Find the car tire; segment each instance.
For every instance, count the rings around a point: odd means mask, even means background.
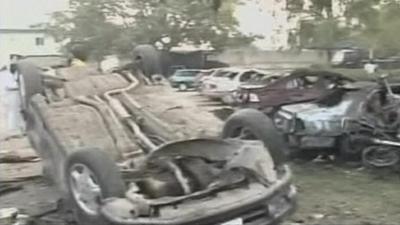
[[[139,68],[146,77],[151,78],[153,74],[154,75],[157,74],[161,74],[161,61],[159,52],[153,46],[149,45],[140,45],[136,47],[135,47],[133,51],[133,55],[137,68]]]
[[[184,92],[182,91],[187,91],[188,89],[188,85],[184,83],[180,83],[178,86],[178,90]]]
[[[100,225],[109,225],[98,210],[96,203],[95,203],[88,208],[89,202],[84,203],[82,199],[78,200],[79,189],[78,184],[86,181],[80,181],[80,176],[84,176],[84,173],[89,173],[91,178],[86,185],[89,184],[93,186],[91,190],[99,188],[99,192],[101,197],[97,196],[95,200],[100,206],[100,199],[104,199],[112,197],[124,197],[126,189],[120,171],[110,155],[103,151],[96,149],[87,149],[83,150],[80,150],[70,155],[67,161],[65,169],[65,180],[68,192],[67,200],[74,214],[78,224],[85,225],[97,224]],[[81,168],[81,174],[79,175],[79,168]]]
[[[19,87],[19,95],[20,95],[22,111],[25,113],[26,109],[28,108],[29,102],[32,96],[39,93],[43,92],[43,81],[41,76],[41,72],[39,68],[32,64],[26,63],[22,63],[18,65],[18,73],[17,80]]]
[[[346,135],[339,138],[339,159],[342,161],[358,161],[360,160],[362,155],[362,150],[367,146],[360,146],[362,145],[352,143],[351,139],[349,135]]]
[[[237,138],[238,134],[241,130],[246,129],[250,131],[254,135],[256,139],[261,140],[270,153],[273,160],[276,166],[279,166],[287,162],[287,156],[288,148],[284,141],[282,135],[278,132],[271,119],[258,110],[252,109],[242,109],[231,115],[227,120],[223,128],[222,135],[223,138]]]

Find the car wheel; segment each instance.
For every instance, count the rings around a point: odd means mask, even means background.
[[[137,67],[142,71],[145,76],[149,78],[153,75],[157,74],[161,74],[161,64],[160,55],[159,53],[153,46],[149,45],[140,45],[136,47],[135,47],[133,51],[133,56]]]
[[[68,158],[65,169],[65,177],[68,190],[68,199],[78,223],[84,225],[88,225],[95,224],[104,225],[108,224],[98,211],[102,200],[112,197],[123,197],[126,190],[120,171],[110,155],[103,151],[95,149],[88,149],[86,150],[81,150],[74,153]]]
[[[187,91],[188,87],[187,84],[183,83],[180,83],[178,87],[178,90],[181,91]]]
[[[362,151],[366,146],[361,143],[354,143],[349,135],[346,135],[339,138],[339,156],[341,160],[346,161],[359,161],[361,158]]]
[[[230,116],[225,123],[222,134],[222,138],[238,138],[244,140],[258,140],[262,141],[270,153],[277,167],[278,166],[284,164],[286,161],[286,154],[288,150],[287,146],[284,141],[282,135],[280,135],[273,123],[272,120],[261,112],[254,109],[244,109],[238,111]]]
[[[397,150],[396,148],[384,146],[370,146],[363,150],[362,155],[362,160],[363,164],[367,167],[374,168],[384,168],[393,167],[399,163],[400,161],[400,155]]]
[[[31,97],[36,94],[41,93],[43,90],[43,85],[42,80],[41,73],[40,69],[35,66],[31,64],[25,63],[23,63],[18,65],[18,75],[17,79],[19,86],[19,92],[21,103],[22,110],[25,111],[27,108]]]

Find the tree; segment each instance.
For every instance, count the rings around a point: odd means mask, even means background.
[[[381,56],[386,56],[396,54],[398,54],[400,50],[400,44],[397,37],[400,35],[400,19],[398,16],[400,13],[400,2],[397,0],[354,0],[348,4],[346,12],[346,17],[350,24],[352,31],[352,38],[357,40],[361,43],[366,46],[374,53]]]
[[[131,41],[138,44],[159,44],[162,49],[168,50],[172,47],[185,43],[200,45],[208,44],[218,50],[235,45],[244,45],[249,44],[253,41],[255,37],[241,34],[238,30],[238,23],[236,19],[233,15],[233,10],[230,4],[224,4],[218,8],[218,13],[210,9],[209,1],[166,0],[162,1],[158,0],[130,0],[128,7],[136,10],[126,17],[132,18],[132,23],[126,31],[132,39]]]
[[[118,35],[120,28],[109,21],[109,18],[116,15],[116,11],[118,8],[118,1],[110,0],[71,0],[70,3],[71,6],[69,10],[54,13],[51,21],[48,25],[48,29],[53,36],[59,41],[63,41],[67,39],[72,42],[77,41],[85,41],[92,51],[92,54],[96,60],[101,60],[103,56],[109,54],[112,50],[110,47],[116,34]]]
[[[289,44],[299,44],[299,48],[312,48],[325,49],[327,52],[329,57],[331,56],[331,52],[337,42],[345,38],[348,33],[346,27],[341,26],[340,17],[334,15],[332,0],[309,0],[309,5],[305,8],[306,2],[303,0],[287,0],[287,8],[291,14],[289,19],[292,18],[299,18],[299,29],[297,33],[299,37],[300,43],[292,42]]]
[[[166,50],[184,43],[196,45],[209,45],[218,50],[231,46],[246,45],[251,43],[256,37],[242,34],[238,29],[238,23],[233,14],[232,6],[237,0],[230,0],[223,3],[211,0],[194,1],[180,0],[71,0],[71,9],[67,11],[54,13],[52,22],[47,26],[59,41],[68,38],[72,40],[87,40],[95,51],[95,55],[99,58],[104,55],[112,52],[127,53],[132,49],[133,45],[144,44],[156,45],[161,49]]]

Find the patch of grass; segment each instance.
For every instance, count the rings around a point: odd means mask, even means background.
[[[313,224],[335,225],[339,224],[354,225],[364,224],[375,225],[392,225],[397,224],[400,219],[399,209],[400,205],[399,201],[400,191],[399,187],[400,181],[398,174],[390,172],[383,172],[341,168],[334,165],[325,165],[309,162],[311,163],[299,164],[293,163],[291,166],[295,175],[294,181],[298,188],[299,206],[297,213],[290,219],[293,221],[305,221],[305,224]],[[321,214],[325,217],[317,221],[309,217],[314,214]]]

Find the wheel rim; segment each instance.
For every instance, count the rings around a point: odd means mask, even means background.
[[[396,165],[399,161],[400,160],[399,156],[396,152],[396,151],[389,147],[371,146],[363,151],[363,161],[373,166],[378,168],[383,167],[388,167]]]
[[[260,140],[257,137],[249,128],[245,127],[240,127],[242,128],[238,128],[231,136],[231,138],[233,138],[243,140]]]
[[[97,179],[92,171],[86,166],[82,164],[76,164],[71,167],[69,174],[70,183],[70,187],[73,197],[75,201],[82,210],[86,213],[90,215],[97,215],[99,207],[101,203],[102,197],[102,193],[100,185],[98,183]]]
[[[187,85],[183,84],[180,84],[179,86],[179,90],[183,91],[187,89]]]

